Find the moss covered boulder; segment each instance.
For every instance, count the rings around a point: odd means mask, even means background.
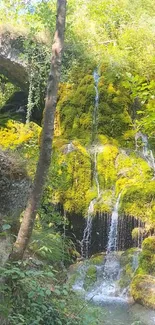
[[[141,304],[150,308],[155,309],[155,277],[154,277],[150,275],[140,275],[140,274],[135,276],[131,284],[131,293],[135,301]]]
[[[140,258],[138,272],[140,274],[149,274],[155,276],[155,236],[151,236],[153,237],[149,237],[144,240],[142,246],[142,251],[140,255]]]
[[[139,250],[136,248],[130,248],[121,254],[120,259],[120,265],[122,270],[121,272],[121,276],[119,282],[119,286],[122,288],[127,288],[130,283],[133,277],[138,266],[139,254]]]
[[[102,265],[104,260],[105,254],[106,253],[98,253],[100,254],[96,254],[92,255],[90,259],[89,258],[89,263],[95,265]]]
[[[87,270],[85,275],[84,284],[84,289],[87,290],[97,281],[97,269],[95,265],[90,265]]]

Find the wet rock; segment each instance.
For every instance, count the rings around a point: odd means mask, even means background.
[[[95,265],[90,265],[86,271],[84,282],[84,289],[90,289],[90,288],[97,280],[97,269]]]
[[[9,218],[9,222],[12,226],[18,220],[21,213],[24,209],[27,201],[31,185],[31,182],[23,165],[18,156],[12,156],[9,154],[0,150],[0,225],[2,225],[7,218]]]
[[[11,82],[18,85],[19,86],[24,90],[28,91],[28,76],[26,67],[26,63],[21,59],[21,55],[23,52],[23,38],[19,36],[15,37],[13,37],[10,33],[6,32],[0,35],[0,67],[1,73],[8,77]]]
[[[136,275],[131,284],[131,293],[135,301],[145,306],[150,308],[155,309],[155,277],[154,277],[150,275],[142,275],[138,274],[140,275]]]

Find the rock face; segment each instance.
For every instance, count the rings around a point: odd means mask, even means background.
[[[3,125],[6,120],[11,118],[12,119],[17,120],[21,122],[25,123],[26,119],[27,105],[27,95],[26,93],[22,91],[18,91],[18,92],[13,93],[11,97],[9,98],[1,109],[0,111],[1,115],[0,120],[1,118],[0,123]],[[4,119],[4,123],[3,121]]]
[[[11,156],[7,153],[0,150],[0,223],[1,227],[4,222],[6,223],[6,218],[9,218],[10,224],[14,224],[25,207],[28,197],[30,189],[31,182],[27,175],[26,171],[23,167],[21,162],[19,161],[17,157]]]
[[[19,36],[16,38],[11,37],[9,33],[7,32],[6,32],[1,35],[0,36],[0,69],[1,73],[5,75],[13,84],[17,84],[22,89],[26,91],[27,91],[28,87],[28,77],[26,69],[26,63],[21,59],[21,55],[23,52],[23,41],[22,37]]]
[[[142,304],[143,305],[153,309],[155,309],[155,277],[154,277],[150,275],[137,275],[132,282],[131,287],[131,293],[135,301]]]

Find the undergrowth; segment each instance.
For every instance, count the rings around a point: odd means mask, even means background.
[[[86,324],[94,325],[101,324],[99,317],[100,313],[98,308],[90,306],[81,300],[70,290],[62,279],[60,281],[59,273],[51,266],[44,265],[44,266],[38,268],[29,262],[3,266],[0,269],[1,282],[0,311],[0,320],[2,325],[6,324],[15,325],[68,325],[88,325]]]

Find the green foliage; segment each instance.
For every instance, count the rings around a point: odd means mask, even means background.
[[[100,184],[103,189],[111,189],[112,187],[115,183],[117,175],[116,176],[115,161],[116,157],[118,153],[118,149],[116,146],[112,146],[112,145],[107,144],[103,146],[103,150],[102,152],[98,154],[97,160],[98,164],[98,172]]]
[[[97,278],[97,270],[95,265],[90,265],[87,270],[86,272],[84,284],[84,287],[87,291],[88,288],[89,290],[91,286],[96,282]]]
[[[52,290],[52,282],[56,280],[54,270],[50,267],[48,271],[38,271],[34,269],[23,268],[23,267],[19,265],[0,269],[1,274],[4,280],[4,284],[0,292],[4,294],[3,295],[4,302],[8,302],[7,303],[6,307],[2,307],[6,304],[0,305],[2,309],[1,312],[8,317],[9,321],[13,324],[45,324],[63,324],[61,323],[67,324],[67,320],[61,308],[61,302],[59,306],[59,311],[57,305],[56,298],[59,294],[59,289],[63,296],[63,291],[59,286]],[[45,283],[45,278],[46,280],[46,286]],[[49,284],[47,285],[48,280]]]
[[[29,247],[36,255],[43,259],[48,260],[49,263],[54,264],[61,265],[61,263],[63,263],[68,264],[72,262],[72,260],[75,249],[73,242],[68,238],[59,232],[54,231],[53,227],[51,226],[49,230],[42,228],[39,230],[34,230]],[[52,216],[51,219],[51,225],[53,221],[53,220]]]
[[[37,263],[33,264],[29,260],[29,262],[22,264],[19,263],[11,266],[8,265],[7,268],[0,268],[0,275],[3,276],[3,284],[1,281],[1,294],[2,300],[0,301],[1,321],[9,320],[10,324],[15,325],[15,324],[24,325],[34,324],[43,325],[49,324],[54,325],[72,325],[73,323],[76,325],[84,325],[88,324],[88,318],[89,320],[89,324],[94,325],[99,324],[99,312],[102,316],[102,312],[98,308],[92,307],[77,298],[73,292],[69,290],[66,284],[60,283],[60,276],[58,281],[57,278],[57,272],[50,266],[42,266],[42,269],[37,269]]]
[[[76,141],[72,142],[73,147],[72,151],[67,153],[67,146],[63,145],[59,150],[60,143],[55,143],[56,148],[53,153],[53,163],[50,169],[49,174],[49,185],[51,188],[51,197],[49,194],[49,200],[55,204],[60,202],[64,205],[64,209],[69,212],[74,211],[78,213],[85,213],[88,204],[90,203],[86,201],[87,196],[87,192],[91,186],[91,163],[89,155],[84,147],[80,145],[80,143]]]
[[[94,103],[95,91],[94,87],[93,76],[89,75],[85,76],[86,75],[81,74],[81,80],[80,84],[75,83],[74,85],[63,85],[60,87],[59,96],[58,108],[57,108],[60,113],[60,117],[62,134],[67,138],[72,139],[81,139],[84,143],[91,142],[92,122],[92,115]]]
[[[27,160],[27,171],[30,176],[33,177],[35,171],[36,163],[38,158],[39,140],[41,129],[39,126],[32,122],[30,124],[24,125],[23,123],[12,121],[14,120],[8,120],[7,125],[6,123],[5,127],[0,128],[0,141],[2,149],[5,150],[11,149],[11,151],[16,151],[26,162]]]
[[[155,182],[151,181],[146,184],[145,182],[140,182],[140,181],[128,187],[124,194],[122,201],[122,210],[126,212],[128,214],[133,215],[136,217],[141,217],[143,221],[148,221],[151,223],[150,224],[154,225],[155,219],[154,210],[155,200],[154,183]]]
[[[10,83],[8,79],[6,78],[1,74],[0,77],[0,108],[2,108],[5,103],[18,88],[11,83]]]

